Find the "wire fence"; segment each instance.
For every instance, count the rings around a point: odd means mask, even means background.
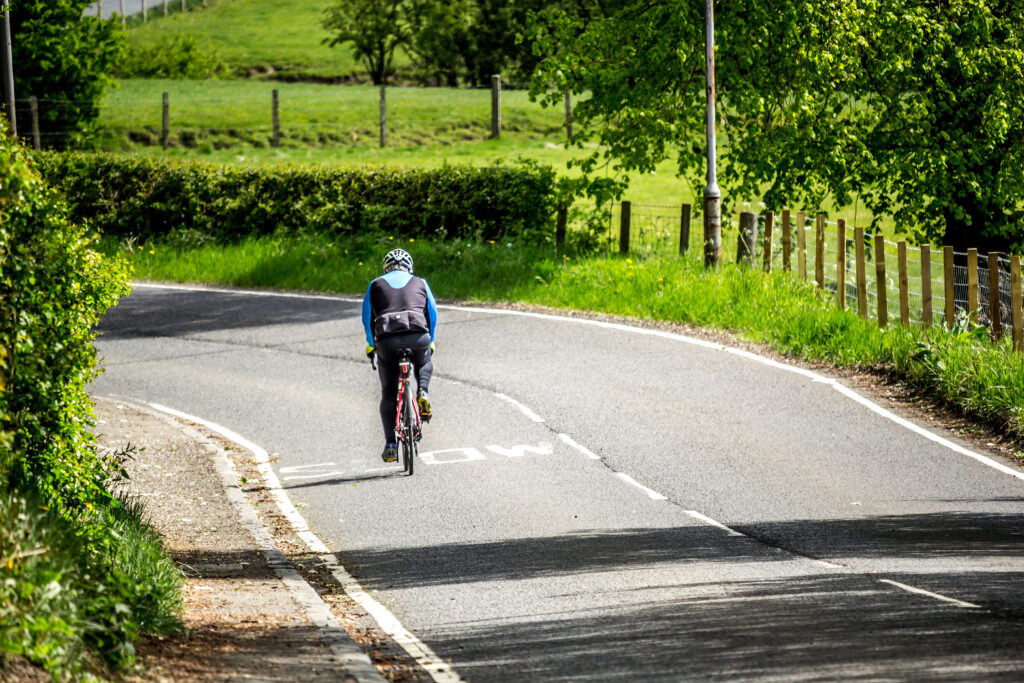
[[[572,137],[572,103],[567,94],[564,107],[546,107],[530,99],[527,91],[496,76],[488,88],[421,88],[282,83],[267,81],[209,81],[177,82],[167,91],[154,91],[152,84],[127,82],[107,92],[102,101],[34,97],[31,93],[22,93],[15,110],[19,135],[38,147],[62,146],[85,131],[77,123],[85,112],[99,111],[93,129],[105,136],[121,137],[143,145],[194,146],[201,140],[213,138],[225,146],[237,142],[259,146],[276,146],[287,141],[300,145],[334,143],[344,144],[415,145],[428,141],[454,142],[523,134]]]
[[[990,327],[996,337],[1012,330],[1015,347],[1024,351],[1021,328],[1024,297],[1021,293],[1020,257],[997,253],[988,254],[893,241],[820,216],[810,216],[803,212],[784,212],[780,216],[768,211],[748,218],[753,231],[749,256],[740,245],[743,234],[740,220],[722,221],[722,252],[725,263],[743,261],[768,270],[787,269],[830,292],[845,307],[878,319],[880,324],[952,325],[958,316],[968,315],[978,324]],[[609,253],[635,253],[665,255],[675,253],[704,254],[703,225],[691,226],[689,206],[621,203],[607,209],[607,234],[601,242]],[[771,224],[771,241],[767,239],[769,220]]]

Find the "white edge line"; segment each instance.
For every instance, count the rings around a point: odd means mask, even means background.
[[[932,598],[937,600],[955,605],[962,608],[973,609],[981,609],[980,605],[952,598],[939,594],[888,579],[878,579],[882,583],[888,584],[901,589],[907,592]]]
[[[638,482],[627,474],[622,472],[617,472],[616,476],[623,481],[643,491],[653,500],[667,500],[667,497],[649,488]]]
[[[600,456],[594,453],[584,446],[578,443],[567,434],[563,433],[559,433],[558,436],[560,440],[564,443],[580,452],[589,459],[600,459]]]
[[[984,465],[1024,481],[1024,473],[979,453],[970,450],[894,414],[832,378],[828,378],[807,369],[783,363],[740,349],[667,331],[644,328],[619,323],[524,311],[443,304],[437,308],[473,313],[524,317],[572,323],[673,340],[704,348],[720,350],[784,371],[800,375],[814,381],[829,385],[844,395],[881,416],[931,441],[956,453],[971,458]],[[152,283],[134,283],[135,287],[185,291],[206,291],[239,295],[327,300],[361,304],[362,298],[339,296],[222,288],[190,285],[175,285]]]
[[[745,537],[749,538],[744,534],[729,527],[695,510],[684,510],[685,514],[704,523],[727,532],[731,536]]]
[[[496,392],[493,394],[498,398],[511,404],[521,411],[527,418],[537,423],[543,423],[545,420],[525,405],[513,398],[502,393]]]
[[[227,498],[238,515],[242,525],[249,533],[257,549],[264,557],[275,574],[287,588],[303,612],[318,629],[324,641],[338,660],[346,669],[346,673],[360,683],[382,683],[384,679],[368,657],[353,640],[315,590],[276,546],[273,538],[260,521],[255,510],[239,486],[237,470],[224,449],[203,434],[189,426],[173,420],[171,415],[158,408],[151,410],[116,397],[105,397],[118,403],[128,403],[141,410],[169,423],[188,437],[201,444],[211,452]]]
[[[294,532],[306,543],[307,547],[331,567],[332,572],[341,583],[346,594],[373,616],[382,630],[394,639],[438,683],[456,683],[463,680],[451,667],[434,653],[428,646],[407,630],[389,610],[366,592],[338,561],[336,557],[316,535],[310,531],[303,517],[299,514],[271,468],[266,450],[225,427],[162,405],[149,404],[154,409],[203,426],[250,451],[280,512],[292,523]]]

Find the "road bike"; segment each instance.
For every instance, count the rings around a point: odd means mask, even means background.
[[[411,394],[410,383],[410,377],[413,367],[412,357],[414,353],[412,349],[404,348],[397,351],[399,373],[395,430],[400,446],[401,458],[404,472],[409,476],[413,475],[415,458],[418,452],[418,443],[422,436],[422,421],[417,402]],[[371,358],[371,364],[376,369],[376,358]]]

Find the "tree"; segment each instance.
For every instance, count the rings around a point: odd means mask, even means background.
[[[452,87],[457,86],[466,73],[466,59],[472,39],[473,11],[474,6],[472,0],[452,0],[446,3],[435,0],[411,0],[409,7],[410,38],[407,50],[417,69],[420,80],[424,82]]]
[[[393,61],[396,48],[409,43],[408,17],[409,7],[408,0],[334,0],[334,4],[324,11],[323,27],[335,35],[323,41],[331,46],[351,43],[356,58],[362,61],[375,85],[385,84],[393,69]]]
[[[1024,4],[1019,0],[735,0],[716,9],[716,54],[721,126],[728,139],[721,177],[732,199],[762,198],[772,206],[802,202],[815,207],[829,194],[842,206],[857,198],[877,216],[893,216],[901,230],[957,246],[1004,247],[1024,241],[1020,223],[1024,198],[1024,112],[1016,104],[1024,93]],[[650,170],[670,154],[678,155],[679,171],[700,187],[704,164],[703,6],[683,0],[626,0],[602,16],[574,17],[563,11],[547,11],[531,28],[539,53],[551,55],[542,61],[533,82],[533,93],[555,105],[565,89],[591,96],[576,105],[576,145],[595,139],[606,148],[580,163],[589,172],[606,163],[625,173]]]
[[[79,140],[91,131],[98,116],[100,102],[106,87],[112,83],[111,75],[122,55],[124,42],[122,30],[112,21],[101,21],[95,17],[84,15],[87,7],[94,4],[87,0],[12,0],[11,7],[12,59],[14,66],[15,93],[19,102],[27,103],[30,96],[36,96],[40,102],[39,121],[41,134],[49,146],[65,147]],[[18,132],[30,130],[31,122],[27,107],[20,107]]]

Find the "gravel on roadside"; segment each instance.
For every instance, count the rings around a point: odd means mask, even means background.
[[[216,463],[218,450],[231,458],[239,485],[258,512],[263,527],[271,531],[278,549],[313,587],[358,648],[367,655],[385,679],[395,681],[424,681],[429,679],[343,591],[291,535],[287,524],[270,508],[258,474],[239,447],[138,405],[97,397],[95,433],[102,452],[128,451],[128,492],[144,502],[148,521],[162,534],[165,544],[185,576],[183,593],[185,633],[176,637],[144,637],[138,648],[143,671],[127,679],[134,682],[256,680],[267,681],[370,680],[341,659],[276,572],[231,502]]]

